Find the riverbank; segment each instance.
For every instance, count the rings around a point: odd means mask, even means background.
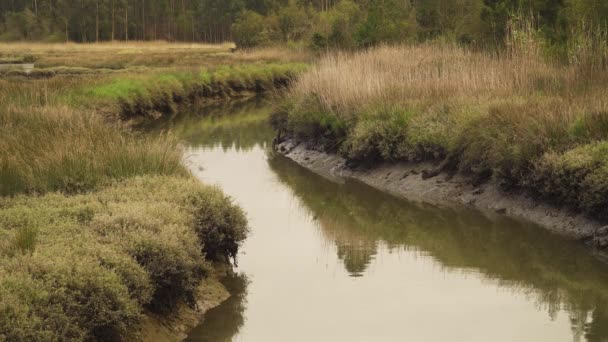
[[[289,139],[275,146],[278,152],[306,168],[331,180],[341,182],[348,179],[358,180],[377,189],[408,200],[442,206],[459,207],[465,206],[525,220],[535,223],[557,234],[580,240],[600,250],[605,248],[608,235],[604,224],[570,209],[551,205],[520,192],[505,193],[495,182],[486,182],[475,185],[471,178],[463,175],[456,175],[443,172],[431,178],[426,178],[425,174],[437,168],[437,164],[429,162],[421,163],[407,162],[378,164],[371,167],[350,167],[347,159],[335,154],[327,153],[314,148],[309,148],[306,143],[299,143]]]
[[[301,76],[290,90],[282,106],[271,119],[280,139],[287,137],[306,143],[317,150],[340,156],[348,166],[385,170],[387,165],[421,165],[425,170],[419,178],[426,180],[420,187],[445,188],[446,179],[458,180],[456,188],[467,185],[466,192],[483,191],[485,195],[475,196],[475,201],[488,201],[485,207],[501,211],[510,210],[541,224],[582,239],[591,239],[600,223],[588,223],[608,220],[608,140],[606,96],[608,73],[601,65],[582,63],[562,64],[544,59],[533,46],[515,47],[500,54],[493,54],[448,44],[435,43],[413,46],[383,46],[362,52],[329,54]],[[459,202],[474,201],[457,190],[442,189],[444,196],[464,197]],[[528,201],[512,200],[513,204],[498,204],[513,194],[519,194]],[[523,207],[541,204],[542,209],[527,210]],[[605,247],[606,239],[598,237],[596,245]],[[395,184],[391,190],[397,191],[400,185]],[[408,172],[408,167],[394,171]],[[479,190],[482,185],[492,187]]]
[[[291,62],[278,53],[251,52],[231,54],[228,47],[190,44],[131,43],[88,45],[3,44],[2,54],[31,55],[41,69],[32,76],[13,72],[0,75],[0,280],[0,340],[84,340],[117,341],[166,338],[178,340],[199,321],[205,310],[220,303],[228,294],[215,277],[219,269],[230,268],[247,233],[247,222],[243,211],[218,189],[200,184],[183,164],[183,151],[178,140],[167,134],[149,134],[132,128],[139,123],[169,117],[186,106],[200,100],[249,96],[281,87],[306,65]]]

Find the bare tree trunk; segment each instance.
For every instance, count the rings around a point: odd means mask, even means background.
[[[99,42],[99,0],[97,0],[96,3],[96,42]]]
[[[129,42],[128,41],[128,8],[128,4],[125,4],[125,41]]]
[[[145,24],[146,26],[145,15],[145,0],[142,0],[142,40],[146,40],[146,29]]]
[[[195,36],[194,19],[194,15],[192,15],[191,18],[192,35],[192,42],[196,41],[195,40]]]
[[[66,18],[64,22],[65,26],[65,33],[66,43],[70,42],[69,41],[69,36],[68,23],[68,19]]]
[[[115,37],[115,15],[114,0],[112,0],[111,9],[111,41],[114,41]]]

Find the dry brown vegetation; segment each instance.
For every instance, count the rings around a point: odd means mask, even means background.
[[[456,46],[434,45],[382,47],[367,52],[332,54],[324,58],[298,81],[292,92],[294,96],[316,95],[324,109],[344,115],[355,114],[360,108],[383,103],[394,105],[425,105],[449,101],[465,104],[479,104],[504,100],[511,102],[530,100],[534,97],[561,97],[572,100],[572,104],[604,108],[605,103],[601,100],[605,88],[600,86],[580,92],[581,86],[598,85],[598,81],[608,81],[600,78],[607,75],[595,74],[593,79],[589,79],[589,74],[574,66],[562,66],[549,64],[540,58],[527,55],[498,56],[472,51]],[[584,101],[583,97],[593,96],[597,101]]]
[[[245,63],[274,62],[305,62],[311,60],[311,55],[303,50],[284,47],[270,47],[257,50],[242,50],[232,52],[235,47],[233,43],[216,44],[186,43],[172,43],[160,41],[156,42],[115,42],[82,44],[70,43],[53,44],[45,43],[0,43],[0,58],[28,57],[36,62],[36,67],[45,69],[63,67],[76,68],[133,71],[137,70],[127,70],[139,67],[191,67],[212,66]]]
[[[364,52],[331,54],[322,59],[300,78],[291,91],[285,123],[282,128],[303,139],[311,139],[331,148],[339,147],[340,152],[353,161],[404,160],[436,159],[445,160],[444,167],[475,175],[479,179],[491,175],[507,188],[522,187],[561,203],[566,203],[595,215],[606,216],[608,189],[608,158],[602,153],[608,145],[608,74],[599,64],[585,63],[560,64],[547,62],[528,44],[526,49],[513,49],[501,55],[473,51],[450,45],[429,44],[418,46],[381,47]]]

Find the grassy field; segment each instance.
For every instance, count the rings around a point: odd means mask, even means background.
[[[403,161],[438,160],[443,171],[468,173],[475,182],[493,178],[506,189],[525,189],[550,201],[571,206],[597,217],[608,218],[608,104],[608,74],[602,65],[590,63],[555,64],[548,62],[533,50],[511,51],[500,56],[447,45],[429,44],[418,46],[381,47],[362,52],[331,54],[322,59],[299,79],[290,92],[285,109],[274,118],[278,128],[300,139],[314,142],[329,150],[337,151],[352,161],[372,164],[384,161]]]
[[[139,66],[150,67],[199,67],[203,65],[224,64],[236,64],[244,62],[301,62],[308,61],[311,57],[309,51],[270,47],[251,50],[239,50],[233,53],[234,44],[230,43],[220,44],[205,44],[171,43],[159,41],[157,42],[111,42],[86,44],[68,43],[49,44],[43,43],[0,43],[0,58],[20,58],[27,57],[35,62],[37,67],[45,69],[56,67],[120,70]]]
[[[0,44],[0,58],[34,60],[37,66],[31,74],[13,69],[0,75],[0,341],[35,340],[130,340],[137,337],[138,324],[145,313],[168,314],[181,303],[194,304],[194,289],[212,272],[214,263],[226,264],[235,258],[239,245],[246,238],[247,224],[244,213],[217,189],[199,184],[182,164],[182,154],[177,139],[169,135],[148,135],[133,129],[133,123],[175,114],[179,107],[207,98],[215,99],[247,96],[283,87],[306,68],[305,60],[292,51],[275,49],[230,53],[231,44],[218,45],[174,44],[157,42],[120,44]]]

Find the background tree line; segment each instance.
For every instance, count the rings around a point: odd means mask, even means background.
[[[469,44],[503,44],[513,26],[524,18],[533,19],[535,30],[548,42],[556,47],[577,38],[582,34],[605,35],[608,15],[608,1],[604,0],[1,0],[0,5],[0,40],[34,40],[87,42],[117,40],[168,40],[218,42],[232,40],[245,47],[283,42],[298,42],[318,48],[338,47],[353,48],[385,42],[443,39]]]

